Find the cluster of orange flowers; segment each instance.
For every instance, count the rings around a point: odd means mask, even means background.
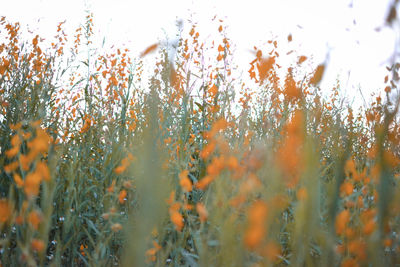
[[[283,178],[289,188],[294,188],[298,184],[304,164],[303,158],[304,156],[303,150],[304,134],[304,120],[303,116],[302,111],[299,110],[294,112],[292,117],[290,121],[286,126],[286,131],[287,133],[283,140],[282,145],[277,152],[277,158],[278,164],[283,173]]]
[[[50,172],[46,163],[40,158],[47,154],[51,141],[49,135],[40,126],[40,121],[30,124],[35,130],[35,137],[30,132],[26,132],[21,129],[22,124],[20,123],[11,127],[17,132],[11,139],[12,148],[6,151],[6,154],[10,160],[15,159],[3,168],[9,173],[13,174],[14,180],[18,187],[23,187],[25,194],[29,197],[38,196],[40,184],[43,181],[50,181]],[[29,150],[27,153],[20,153],[22,141],[26,141],[26,145]]]
[[[346,162],[345,169],[345,173],[346,177],[344,182],[340,185],[340,190],[344,203],[344,209],[337,214],[335,224],[336,233],[343,238],[343,242],[339,244],[337,249],[338,253],[345,256],[341,266],[355,266],[366,262],[368,250],[368,243],[372,235],[378,230],[377,219],[377,210],[376,205],[379,201],[376,189],[380,181],[379,163],[375,163],[367,173],[367,167],[357,170],[355,159],[350,159]],[[386,237],[383,241],[382,245],[386,248],[391,248],[393,241],[391,234],[391,222],[385,219],[383,231]],[[394,168],[398,163],[398,159],[392,155],[390,157],[388,152],[386,162],[392,162],[389,168]],[[374,159],[374,147],[370,152],[370,160]]]
[[[230,125],[225,119],[221,118],[215,122],[209,132],[205,133],[205,136],[209,143],[206,145],[204,147],[200,153],[200,157],[205,160],[212,158],[211,162],[207,167],[207,175],[200,180],[196,185],[197,188],[203,190],[213,181],[217,178],[221,171],[226,168],[232,171],[236,171],[238,176],[242,172],[237,158],[228,154],[230,154],[230,149],[228,144],[219,133],[224,130]],[[220,156],[211,157],[218,147],[219,148]]]
[[[43,159],[48,153],[52,140],[46,132],[40,125],[40,120],[32,123],[23,125],[20,123],[9,126],[15,133],[11,139],[11,143],[12,147],[5,152],[10,162],[3,168],[8,174],[13,176],[16,188],[21,188],[25,197],[20,208],[8,199],[0,199],[0,223],[13,223],[17,225],[21,225],[27,222],[34,231],[38,232],[40,226],[43,221],[43,213],[38,209],[33,207],[35,198],[39,196],[41,182],[50,182],[51,178],[51,174],[47,162]],[[43,240],[32,237],[30,243],[32,251],[37,252],[43,252],[46,246]]]

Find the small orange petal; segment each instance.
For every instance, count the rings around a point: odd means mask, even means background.
[[[143,57],[149,54],[150,53],[154,52],[157,48],[158,46],[157,42],[156,44],[154,44],[146,48],[140,55],[140,57]]]
[[[317,67],[312,78],[310,79],[310,83],[314,85],[317,85],[322,79],[325,70],[325,66],[326,65],[322,64],[318,66]]]
[[[11,216],[12,212],[12,208],[9,201],[6,199],[0,199],[0,223],[4,223],[4,222],[8,221]]]
[[[175,211],[173,213],[172,211],[170,215],[171,219],[171,220],[174,224],[177,230],[180,231],[182,230],[184,224],[183,222],[183,218],[181,214],[179,212]]]
[[[41,252],[45,249],[45,245],[43,241],[38,239],[33,239],[31,243],[31,246],[33,250],[37,252]]]
[[[199,215],[200,220],[201,222],[205,222],[207,220],[208,216],[208,212],[205,207],[202,203],[197,203],[196,205],[196,209]]]
[[[15,173],[14,174],[14,180],[18,187],[22,187],[24,186],[24,182],[19,174]]]
[[[122,204],[124,203],[126,199],[125,199],[127,195],[127,191],[123,189],[123,191],[122,189],[119,195],[119,203]]]
[[[37,211],[31,211],[28,216],[28,220],[32,227],[36,230],[38,230],[40,224],[42,220],[42,218],[41,214]]]

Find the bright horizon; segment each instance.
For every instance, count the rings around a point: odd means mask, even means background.
[[[136,56],[146,47],[168,36],[172,40],[177,32],[176,21],[183,20],[183,30],[187,32],[190,26],[187,21],[192,13],[201,35],[212,38],[218,23],[211,20],[216,14],[218,19],[224,19],[223,25],[227,26],[227,35],[236,47],[234,56],[241,70],[247,71],[254,56],[250,52],[254,45],[260,47],[273,36],[277,37],[279,45],[287,50],[293,49],[299,54],[312,55],[314,67],[323,62],[329,52],[329,60],[321,88],[331,88],[339,77],[343,92],[356,102],[360,101],[358,88],[359,84],[367,101],[371,92],[382,91],[384,77],[387,73],[386,68],[394,51],[396,35],[394,30],[384,25],[390,1],[351,1],[347,0],[329,1],[313,0],[295,1],[291,0],[273,1],[247,1],[245,5],[238,1],[182,1],[178,0],[168,1],[140,1],[118,0],[111,2],[102,0],[90,1],[73,0],[69,1],[47,0],[32,1],[16,0],[3,5],[0,15],[14,22],[20,22],[23,29],[27,24],[31,30],[37,31],[41,37],[50,38],[54,35],[57,24],[66,19],[66,28],[70,38],[79,24],[84,22],[87,8],[94,14],[95,34],[100,38],[105,37],[108,44],[128,47]],[[288,45],[286,39],[289,33],[293,35],[293,41]]]

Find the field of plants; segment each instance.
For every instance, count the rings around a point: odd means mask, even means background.
[[[66,36],[63,23],[54,26],[54,39],[46,46],[42,38],[34,34],[31,39],[21,34],[20,24],[0,18],[0,99],[0,266],[287,266],[398,266],[400,262],[400,192],[399,179],[400,133],[398,111],[400,98],[396,96],[400,64],[388,65],[387,77],[382,77],[382,94],[377,93],[369,104],[355,110],[341,95],[341,84],[322,91],[319,86],[327,66],[325,62],[307,73],[311,55],[298,55],[289,66],[280,66],[279,41],[270,39],[263,47],[254,47],[254,59],[240,78],[232,74],[238,67],[233,64],[233,48],[223,22],[216,20],[215,28],[219,35],[215,40],[203,41],[195,23],[180,40],[174,57],[160,44],[151,45],[135,58],[130,58],[128,49],[114,47],[107,54],[93,48],[93,18],[91,14],[73,36]],[[148,57],[156,57],[155,64],[149,65]],[[289,43],[297,37],[289,35],[285,41]]]

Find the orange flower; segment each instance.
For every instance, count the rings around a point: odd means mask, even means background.
[[[249,173],[249,174],[246,180],[241,184],[240,189],[240,193],[242,194],[246,194],[251,192],[255,189],[261,185],[261,183],[258,177],[253,173]]]
[[[196,187],[201,190],[203,190],[216,178],[213,176],[208,175],[204,177],[196,184]]]
[[[162,248],[156,241],[153,241],[153,248],[151,248],[146,251],[147,261],[153,261],[153,263],[156,259],[156,256],[155,256],[158,251]]]
[[[389,238],[386,238],[383,242],[384,246],[387,247],[391,247],[393,243],[393,240]]]
[[[162,247],[155,241],[153,241],[153,246],[158,250],[160,250]]]
[[[358,196],[357,201],[357,205],[360,207],[358,208],[363,208],[364,206],[364,200],[362,196]]]
[[[354,175],[357,171],[356,172],[356,167],[355,163],[353,159],[349,159],[348,161],[347,159],[345,166],[344,171],[345,169],[345,175],[346,173],[347,177],[350,177],[351,175],[355,176]]]
[[[117,232],[123,229],[122,225],[120,223],[116,223],[111,226],[111,230],[114,232]]]
[[[31,211],[28,216],[28,220],[31,226],[36,230],[38,230],[40,224],[42,220],[42,215],[37,211]]]
[[[39,36],[37,34],[34,39],[32,41],[33,46],[36,47],[38,44],[38,40]]]
[[[190,179],[188,177],[189,171],[187,170],[183,170],[179,175],[180,180],[180,184],[185,191],[190,192],[192,191],[192,183]]]
[[[292,103],[299,99],[301,95],[301,88],[298,87],[295,80],[294,79],[292,74],[292,70],[290,67],[287,75],[285,80],[284,93],[285,97]]]
[[[260,244],[266,233],[266,231],[264,227],[257,225],[258,226],[253,226],[248,228],[245,232],[244,242],[247,247],[251,249],[253,249]]]
[[[271,57],[267,58],[261,58],[257,64],[257,68],[259,73],[260,81],[261,82],[266,78],[267,78],[269,72],[272,68],[275,63],[275,59],[274,57]]]
[[[221,131],[226,129],[229,125],[229,124],[224,118],[220,118],[213,124],[212,128],[208,134],[211,139],[213,137]]]
[[[28,171],[33,160],[34,160],[34,156],[33,153],[29,153],[28,155],[22,154],[20,156],[21,167],[24,171]]]
[[[308,59],[307,58],[306,56],[300,56],[298,62],[298,64],[301,64]]]
[[[172,211],[170,215],[171,221],[173,222],[175,226],[178,231],[181,231],[184,225],[183,218],[181,214],[177,211]]]
[[[42,153],[46,153],[48,150],[50,141],[50,137],[48,135],[43,129],[39,128],[36,131],[36,138],[30,142],[28,142],[28,148],[32,149],[35,153],[35,154]]]
[[[147,260],[147,262],[151,261],[154,262],[156,260],[156,256],[155,256],[157,252],[158,251],[154,248],[151,248],[147,250],[145,254],[146,254]]]
[[[4,170],[9,173],[15,171],[18,167],[19,165],[17,161],[15,161],[9,164],[4,166]]]
[[[215,150],[216,145],[215,142],[210,142],[212,143],[207,144],[200,153],[200,157],[203,159],[205,159],[209,157],[211,153]]]
[[[291,188],[295,187],[299,180],[300,175],[304,168],[302,152],[303,152],[303,131],[304,117],[302,111],[297,110],[293,112],[293,116],[290,122],[286,125],[287,135],[283,142],[282,146],[278,150],[277,155],[277,159],[279,166],[280,166],[287,186]]]
[[[169,198],[165,200],[167,204],[172,205],[173,201],[174,203],[175,195],[175,191],[172,191],[170,194]]]
[[[12,208],[8,200],[6,199],[0,199],[0,223],[4,223],[7,221],[8,221],[12,214]]]
[[[124,203],[126,199],[125,199],[127,195],[127,191],[124,189],[120,191],[119,196],[119,203],[122,204]]]
[[[206,221],[208,217],[208,213],[205,207],[202,203],[197,203],[196,205],[196,209],[199,215],[200,219],[201,222],[205,222]]]
[[[19,135],[18,134],[14,135],[11,139],[11,144],[13,147],[17,147],[21,145],[21,141]]]
[[[169,209],[170,213],[174,212],[178,212],[181,206],[182,205],[178,202],[171,204],[170,208]]]
[[[366,252],[367,246],[366,248],[366,243],[360,240],[354,240],[349,243],[348,248],[349,252],[357,257],[357,259],[362,261],[366,259],[367,257]]]
[[[218,91],[218,87],[214,84],[213,85],[208,91],[211,95],[211,96],[215,97],[217,95]]]
[[[31,248],[32,246],[33,251],[40,252],[41,252],[45,249],[45,245],[43,241],[39,239],[33,239],[31,243]]]
[[[183,209],[188,210],[192,210],[193,209],[193,205],[185,203],[183,206]]]
[[[268,206],[263,201],[259,200],[255,202],[254,202],[250,208],[249,210],[248,219],[251,225],[252,224],[258,224],[263,223],[264,219],[267,217],[268,211]]]
[[[14,220],[17,225],[22,225],[24,221],[24,217],[21,215],[17,215],[19,216],[16,216],[15,220]]]
[[[318,66],[317,67],[312,78],[310,79],[310,83],[314,85],[317,85],[321,80],[323,76],[325,69],[325,65],[322,64]]]
[[[36,166],[36,172],[40,173],[41,177],[46,181],[50,181],[50,172],[48,167],[46,163],[42,162],[38,162]]]
[[[146,48],[140,55],[140,57],[143,57],[149,54],[150,53],[154,52],[157,48],[158,46],[157,42],[156,44],[154,44]]]
[[[24,186],[24,182],[19,174],[15,173],[14,174],[14,180],[18,187],[22,187]]]
[[[342,211],[337,215],[335,223],[336,233],[340,235],[343,234],[346,228],[348,223],[350,220],[350,214],[349,210],[346,209]]]
[[[348,228],[347,227],[345,231],[345,235],[348,239],[352,239],[355,235],[356,234],[355,230],[349,227]]]
[[[353,184],[347,181],[343,183],[340,187],[340,191],[346,196],[348,196],[352,194],[353,192]]]
[[[371,219],[365,223],[363,230],[364,234],[368,235],[372,234],[375,230],[376,228],[376,224],[375,220]]]
[[[237,207],[245,202],[246,198],[243,194],[241,194],[235,197],[230,200],[230,205],[237,208]]]
[[[17,130],[21,128],[22,124],[20,121],[19,123],[15,124],[10,124],[10,129],[13,130]]]
[[[114,180],[113,180],[111,185],[107,188],[107,192],[111,193],[114,192],[114,189],[116,181]]]
[[[225,163],[228,168],[233,171],[238,169],[239,168],[239,164],[238,159],[234,156],[230,156],[226,161],[226,163]]]
[[[9,158],[15,157],[18,154],[19,150],[19,146],[14,146],[16,147],[13,147],[10,149],[6,151],[5,152],[6,156]]]
[[[87,248],[87,245],[85,245],[81,244],[80,247],[80,251],[82,256],[85,256],[86,255],[84,250]]]
[[[225,165],[225,157],[223,156],[219,156],[221,157],[214,157],[210,165],[207,166],[207,173],[212,176],[218,176],[219,174],[223,169]]]
[[[116,167],[114,171],[116,174],[120,174],[124,172],[126,170],[126,166],[122,165],[117,167]]]
[[[124,181],[123,184],[124,187],[128,189],[132,188],[132,184],[131,181]]]
[[[114,172],[117,174],[121,174],[121,173],[125,172],[125,170],[129,167],[130,163],[130,161],[134,161],[135,159],[133,155],[129,153],[128,156],[121,160],[121,165],[115,168]]]
[[[42,178],[40,174],[35,171],[28,174],[26,176],[24,187],[24,189],[25,193],[29,196],[37,196],[39,192],[39,190],[41,179]]]
[[[111,84],[115,86],[117,86],[118,85],[118,81],[113,74],[110,78]],[[88,129],[90,125],[90,120],[87,120],[85,123],[85,124],[83,128],[84,130],[81,131],[85,132],[87,129],[88,131]],[[116,98],[115,98],[113,99],[118,99]]]
[[[268,213],[268,206],[264,202],[259,200],[253,203],[249,210],[248,217],[248,226],[245,232],[244,243],[248,248],[253,249],[260,244],[266,234],[265,221],[267,217]]]
[[[375,210],[377,209],[370,209],[363,211],[361,214],[361,218],[360,218],[363,223],[365,224],[369,221],[374,219],[373,218],[375,217],[377,211]]]
[[[300,200],[306,200],[308,196],[307,189],[303,187],[301,187],[297,192],[297,198]]]
[[[264,249],[264,254],[269,260],[274,262],[274,261],[278,260],[278,256],[280,255],[281,251],[281,249],[279,245],[274,242],[268,242]]]

